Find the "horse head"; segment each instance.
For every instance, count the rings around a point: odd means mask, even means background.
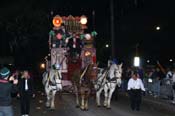
[[[122,68],[123,64],[118,65],[116,64],[112,64],[109,70],[110,70],[109,73],[110,79],[113,79],[111,80],[115,79],[117,83],[117,84],[120,88],[121,82],[122,72]]]
[[[90,63],[87,71],[88,76],[89,74],[88,78],[89,77],[91,81],[95,81],[97,77],[98,71],[98,67],[96,63],[92,63],[91,65]]]

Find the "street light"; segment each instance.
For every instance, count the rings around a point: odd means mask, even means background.
[[[150,60],[147,60],[147,63],[150,63]]]
[[[134,67],[139,67],[140,65],[140,57],[136,56],[135,58],[134,56]]]
[[[168,60],[171,62],[173,62],[173,59]]]
[[[45,64],[43,62],[40,66],[41,69],[45,69]]]
[[[105,47],[108,48],[109,46],[109,44],[106,44]]]
[[[156,29],[158,32],[160,30],[160,26],[157,26]]]

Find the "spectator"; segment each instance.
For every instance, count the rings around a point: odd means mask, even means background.
[[[19,93],[20,97],[21,111],[22,116],[29,116],[30,106],[30,100],[32,95],[35,96],[34,91],[33,82],[31,77],[30,76],[28,71],[24,71],[22,76],[19,82]]]
[[[153,93],[154,97],[159,97],[160,95],[160,84],[161,80],[160,82],[161,78],[161,73],[159,68],[155,68],[157,69],[153,72],[152,76],[153,82]]]
[[[13,116],[13,113],[11,101],[11,93],[16,92],[17,90],[17,86],[18,80],[13,78],[15,77],[11,76],[9,79],[10,71],[8,68],[5,67],[1,69],[0,72],[0,90],[1,88],[0,95],[0,116]],[[12,83],[9,82],[12,81]]]
[[[172,79],[173,85],[172,83],[173,93],[173,99],[172,103],[175,104],[175,69],[174,69],[173,73],[174,71]]]

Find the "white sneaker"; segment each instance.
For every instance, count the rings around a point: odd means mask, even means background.
[[[175,104],[175,101],[172,101],[172,104]]]

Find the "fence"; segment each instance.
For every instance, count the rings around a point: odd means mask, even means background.
[[[172,83],[170,79],[164,79],[160,81],[161,80],[156,80],[152,81],[154,80],[147,78],[145,78],[143,79],[144,85],[146,89],[149,94],[155,94],[155,91],[160,93],[157,94],[161,96],[159,97],[170,99],[172,99],[173,95],[173,92]]]

